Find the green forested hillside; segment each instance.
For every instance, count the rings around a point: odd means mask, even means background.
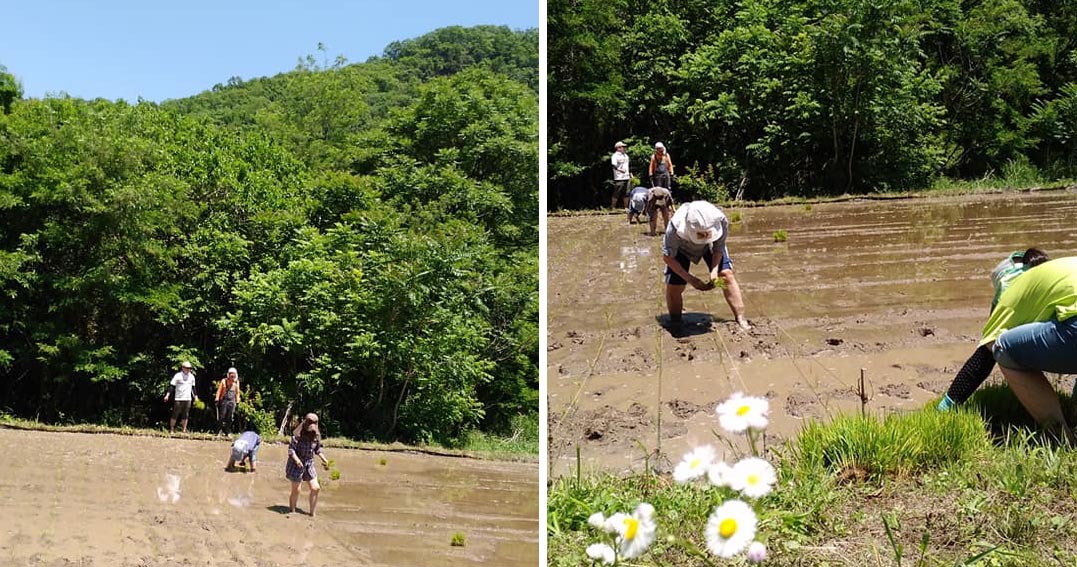
[[[1077,164],[1077,3],[1039,0],[945,0],[874,2],[866,0],[552,0],[548,3],[549,79],[550,207],[585,207],[603,201],[596,196],[610,177],[609,156],[617,139],[629,141],[634,173],[646,180],[648,159],[656,140],[668,146],[681,177],[674,182],[683,197],[763,199],[789,195],[805,196],[920,188],[941,177],[971,179],[1020,173],[1043,178],[1073,177]]]
[[[517,415],[536,413],[538,381],[538,168],[537,33],[479,26],[447,29],[389,46],[383,56],[355,65],[308,56],[294,72],[248,81],[235,79],[195,97],[153,105],[66,98],[24,99],[11,71],[0,70],[0,312],[0,412],[48,421],[154,425],[165,415],[161,397],[180,360],[194,361],[202,398],[212,398],[211,384],[234,365],[248,394],[239,413],[263,426],[286,411],[318,411],[331,433],[360,438],[450,442],[472,429],[498,430]]]

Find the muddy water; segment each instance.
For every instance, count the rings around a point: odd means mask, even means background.
[[[535,463],[504,463],[391,452],[325,449],[343,475],[335,482],[323,471],[317,517],[286,513],[290,484],[283,476],[287,446],[262,444],[256,473],[225,473],[230,442],[62,433],[31,432],[0,429],[0,503],[0,565],[152,566],[197,565],[270,567],[280,565],[338,566],[342,565],[411,566],[535,565],[538,561],[538,475]],[[455,532],[464,534],[465,546],[454,547],[449,544]],[[299,499],[299,510],[308,510],[305,485]]]
[[[741,213],[743,220],[732,227],[728,245],[753,331],[736,330],[720,291],[685,293],[687,332],[676,338],[659,325],[665,315],[659,237],[648,237],[645,225],[628,225],[622,215],[548,219],[548,377],[550,428],[549,460],[552,476],[574,469],[578,446],[584,469],[630,470],[649,465],[667,467],[692,445],[716,442],[713,407],[735,390],[770,398],[772,423],[767,433],[780,439],[796,432],[807,421],[861,408],[858,381],[864,375],[866,410],[883,412],[918,407],[940,396],[973,348],[989,309],[992,290],[988,276],[995,264],[1012,251],[1036,245],[1054,256],[1077,255],[1077,191],[1048,192],[889,201],[870,201],[726,210]],[[788,241],[776,244],[773,234],[784,229]],[[701,264],[691,271],[703,275]]]

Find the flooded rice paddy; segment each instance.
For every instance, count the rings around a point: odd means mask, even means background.
[[[263,444],[258,453],[257,473],[225,472],[231,441],[23,431],[0,428],[0,503],[0,565],[106,567],[196,565],[272,567],[287,565],[338,567],[344,565],[385,566],[532,566],[538,563],[538,473],[536,463],[509,463],[405,453],[326,448],[325,453],[342,473],[339,481],[320,470],[321,491],[316,517],[286,513],[290,484],[283,476],[287,445]],[[307,490],[304,483],[298,508],[307,511]],[[450,545],[456,533],[464,534],[464,546]]]
[[[705,443],[717,445],[714,407],[736,390],[770,398],[772,442],[796,432],[808,420],[861,409],[858,381],[864,375],[865,410],[882,412],[917,408],[938,398],[975,347],[993,295],[988,273],[1008,253],[1036,245],[1055,257],[1077,254],[1077,192],[1071,190],[903,200],[864,201],[725,210],[743,216],[731,229],[728,244],[753,331],[738,330],[720,291],[685,291],[686,332],[673,336],[660,324],[666,314],[661,276],[661,236],[648,237],[646,225],[628,225],[623,215],[548,218],[548,354],[549,464],[551,477],[575,470],[578,449],[582,468],[622,471],[651,466],[666,468],[690,447]],[[774,232],[786,230],[787,241],[775,243]],[[703,275],[703,264],[691,267],[694,274]]]

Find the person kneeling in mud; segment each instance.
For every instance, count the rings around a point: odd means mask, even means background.
[[[1043,373],[1077,374],[1077,257],[1067,257],[1049,261],[1028,270],[1014,281],[1001,295],[984,328],[980,345],[989,348],[1013,392],[1033,418],[1055,436],[1073,443],[1077,440],[1066,422],[1058,395]]]
[[[261,440],[259,435],[253,431],[245,431],[232,443],[230,457],[226,467],[226,471],[233,471],[238,462],[242,467],[246,460],[246,468],[251,472],[256,472],[256,454]]]
[[[979,346],[964,364],[952,381],[946,393],[937,406],[938,410],[945,411],[968,400],[976,390],[986,381],[995,365],[995,360],[990,349],[985,346]],[[1029,269],[1048,261],[1048,254],[1032,246],[1023,252],[1014,252],[995,267],[990,276],[995,290],[990,310],[994,311],[1001,295],[1017,277]]]
[[[315,516],[316,508],[320,487],[317,477],[317,471],[314,465],[314,456],[317,455],[321,460],[324,467],[328,468],[328,461],[322,452],[318,422],[318,416],[313,413],[308,413],[294,431],[289,447],[286,468],[286,476],[292,484],[289,511],[295,512],[299,494],[301,482],[307,481],[309,490],[309,516]]]
[[[671,325],[679,325],[682,320],[684,289],[688,283],[702,292],[714,288],[719,276],[723,281],[722,291],[738,325],[745,330],[752,329],[744,315],[744,305],[739,286],[734,276],[726,245],[729,223],[723,212],[717,206],[705,201],[694,201],[681,206],[674,215],[666,230],[662,246],[663,260],[665,264],[666,301]],[[698,263],[702,258],[710,270],[710,279],[706,282],[688,272],[690,263]]]

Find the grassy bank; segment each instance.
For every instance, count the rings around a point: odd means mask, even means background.
[[[538,416],[518,416],[512,423],[509,432],[500,435],[478,432],[469,433],[457,446],[449,447],[430,445],[408,445],[401,443],[386,443],[364,442],[343,438],[326,437],[322,442],[328,448],[346,448],[366,450],[411,452],[445,456],[463,457],[490,460],[525,462],[538,462]],[[161,437],[170,437],[167,429],[120,427],[91,424],[75,424],[57,425],[22,419],[0,413],[0,427],[27,430],[95,434],[110,434]],[[220,436],[203,432],[176,433],[171,436],[199,440],[218,440]],[[290,437],[273,434],[261,436],[266,443],[287,443]]]
[[[966,409],[942,414],[931,408],[903,414],[838,417],[829,422],[808,424],[798,436],[766,455],[779,474],[773,491],[753,503],[759,520],[756,539],[765,543],[770,555],[765,564],[783,566],[831,565],[910,566],[972,565],[1001,566],[1069,566],[1077,564],[1077,451],[1044,438],[1026,425],[1029,420],[1007,388],[994,386],[977,393]],[[631,512],[641,501],[653,504],[658,528],[656,542],[644,555],[620,564],[697,566],[730,564],[727,560],[691,551],[704,548],[704,531],[708,515],[724,498],[712,488],[674,483],[668,474],[640,474],[625,478],[602,474],[558,479],[549,488],[548,534],[550,566],[589,565],[584,549],[601,535],[587,523],[591,513]],[[1064,400],[1069,415],[1075,415],[1072,402]],[[741,555],[731,564],[744,564]]]

